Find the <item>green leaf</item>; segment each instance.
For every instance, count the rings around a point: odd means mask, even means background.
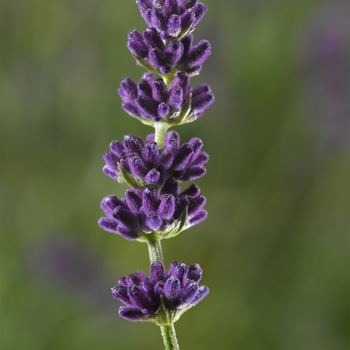
[[[140,190],[145,189],[147,186],[146,182],[141,179],[136,177],[132,174],[122,167],[120,163],[117,163],[120,174],[119,176],[120,180],[134,188]]]

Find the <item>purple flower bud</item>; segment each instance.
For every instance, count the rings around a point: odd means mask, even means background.
[[[181,302],[178,307],[182,307],[190,305],[197,295],[199,290],[199,288],[198,284],[194,283],[192,283],[186,287],[181,296],[182,301]]]
[[[166,120],[169,115],[171,110],[169,106],[164,102],[161,102],[158,106],[157,114],[161,119]]]
[[[175,261],[171,264],[169,271],[169,274],[172,276],[176,277],[181,282],[181,286],[183,287],[186,286],[189,269],[184,263],[180,263]]]
[[[200,191],[199,187],[195,184],[191,184],[187,189],[182,192],[182,195],[193,196],[191,197],[196,197],[200,195]]]
[[[128,208],[133,212],[131,213],[137,214],[139,211],[142,205],[142,199],[139,194],[140,191],[137,191],[133,189],[130,189],[126,191],[125,197]]]
[[[146,214],[147,215],[151,213],[157,212],[159,207],[160,201],[157,195],[154,190],[145,189],[143,193],[143,196],[142,203],[144,211]]]
[[[147,45],[145,44],[144,39],[141,33],[140,34],[137,30],[133,30],[129,33],[128,37],[129,37],[128,45],[127,45],[129,49],[134,55],[142,58],[146,58],[149,50]]]
[[[199,197],[191,198],[189,205],[188,212],[189,217],[191,218],[195,216],[202,210],[206,203],[206,198],[203,196],[197,196]]]
[[[167,19],[162,7],[159,5],[157,4],[156,3],[152,9],[152,23],[154,28],[156,29],[160,32],[165,31],[167,26]]]
[[[161,176],[160,172],[153,168],[146,174],[145,179],[146,184],[151,185],[157,185],[160,181],[161,183]]]
[[[147,44],[148,44],[150,50],[151,47],[152,49],[157,48],[161,50],[164,50],[165,48],[164,44],[158,33],[156,29],[152,27],[153,28],[147,28],[144,32],[144,39]]]
[[[202,272],[203,272],[199,265],[200,264],[190,264],[188,268],[188,278],[194,282],[199,283],[202,277]]]
[[[168,93],[167,88],[163,80],[164,79],[156,79],[158,80],[154,80],[152,88],[152,98],[158,102],[166,102],[168,99]]]
[[[114,195],[110,195],[106,197],[101,201],[101,207],[102,209],[108,217],[112,218],[114,216],[112,215],[116,207],[120,206],[126,208],[125,202],[121,200]]]
[[[197,214],[197,215],[192,218],[190,218],[189,222],[190,226],[193,226],[198,224],[203,221],[207,218],[207,213],[204,209]]]
[[[180,281],[176,277],[172,276],[168,278],[164,285],[164,296],[171,301],[176,301],[174,300],[178,299],[181,294],[181,285]]]
[[[194,5],[193,10],[194,13],[196,18],[193,24],[193,28],[194,27],[201,21],[205,14],[207,10],[207,7],[203,4],[198,2]]]
[[[172,40],[168,45],[165,50],[165,56],[171,66],[175,66],[179,62],[183,55],[184,49],[183,45],[180,41],[174,40]]]
[[[121,206],[117,206],[113,212],[113,217],[119,222],[126,227],[132,229],[136,229],[138,226],[135,215],[130,211],[127,209],[125,209]]]
[[[159,262],[155,262],[151,265],[150,270],[150,280],[153,285],[154,285],[158,282],[165,282],[167,278],[167,276],[165,268],[162,263]]]
[[[128,305],[132,305],[132,303],[126,289],[121,286],[116,286],[112,288],[111,287],[112,294],[114,298],[119,300],[123,302],[124,304]]]
[[[181,30],[181,25],[182,23],[181,16],[174,14],[170,16],[170,17],[167,24],[167,34],[172,37],[176,37],[179,33]]]
[[[152,230],[156,230],[160,229],[163,223],[163,221],[161,217],[155,212],[152,212],[148,214],[146,218],[146,225]]]
[[[137,85],[133,80],[129,78],[126,78],[122,80],[120,87],[118,90],[119,94],[123,100],[129,102],[133,102],[137,97]]]
[[[137,307],[131,306],[125,306],[119,308],[119,315],[123,318],[134,322],[142,320],[145,316],[145,315],[142,311],[142,310]]]
[[[170,220],[172,217],[174,213],[175,209],[175,204],[176,204],[174,196],[169,194],[170,195],[165,195],[162,199],[158,211],[160,216],[165,219]]]
[[[124,136],[124,147],[127,154],[135,153],[136,154],[141,155],[144,145],[142,139],[134,136],[129,135],[125,135],[127,136]]]

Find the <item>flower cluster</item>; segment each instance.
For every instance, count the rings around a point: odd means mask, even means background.
[[[150,278],[140,271],[123,278],[118,281],[118,285],[112,288],[112,296],[126,305],[119,308],[119,315],[124,318],[131,321],[150,321],[161,325],[174,323],[179,318],[181,314],[201,301],[207,295],[209,291],[208,287],[198,285],[202,276],[202,270],[198,264],[187,265],[173,261],[167,273],[164,267],[160,262],[154,262],[150,268]]]
[[[203,210],[206,200],[200,193],[199,187],[193,184],[180,193],[180,188],[178,182],[173,178],[169,178],[165,184],[159,194],[153,189],[138,190],[132,189],[126,190],[125,199],[119,199],[114,194],[104,198],[100,204],[107,217],[100,218],[99,223],[100,227],[110,232],[119,234],[129,240],[136,240],[145,241],[144,235],[153,233],[157,238],[161,239],[174,237],[184,230],[201,222],[206,218],[207,212]]]
[[[200,117],[204,111],[213,101],[214,97],[207,85],[203,84],[193,89],[189,85],[189,76],[185,73],[178,73],[168,88],[162,79],[156,79],[155,74],[146,73],[137,84],[130,78],[124,78],[118,91],[123,101],[122,105],[124,109],[129,115],[140,119],[143,123],[151,125],[158,122],[164,122],[171,126],[178,125],[191,122]]]
[[[173,0],[155,0],[153,4],[150,0],[137,0],[137,3],[142,16],[150,28],[155,28],[158,32],[162,40],[167,40],[170,38],[180,39],[194,30],[195,26],[201,21],[207,9],[205,5],[196,0],[187,0],[183,1]]]
[[[189,79],[200,72],[203,64],[210,54],[211,47],[208,41],[202,40],[194,45],[192,32],[203,17],[207,7],[198,0],[137,0],[138,7],[149,28],[141,32],[133,30],[129,33],[127,46],[139,65],[143,66],[147,71],[137,83],[128,77],[123,80],[118,91],[122,101],[122,107],[129,115],[154,128],[155,132],[144,139],[131,135],[125,136],[123,141],[112,141],[108,150],[103,157],[105,164],[102,171],[113,179],[131,186],[126,191],[124,198],[119,198],[115,195],[109,195],[102,200],[101,207],[105,214],[98,222],[99,226],[109,232],[115,233],[130,241],[138,241],[147,243],[151,262],[150,277],[139,271],[119,280],[118,285],[112,288],[112,295],[126,305],[119,310],[120,316],[132,321],[151,321],[163,327],[171,325],[187,310],[195,305],[209,293],[208,287],[198,285],[202,275],[202,269],[196,264],[187,266],[173,261],[168,272],[164,269],[160,240],[171,238],[190,227],[199,224],[208,216],[204,208],[206,201],[197,185],[192,184],[184,190],[180,190],[180,183],[198,179],[206,173],[205,165],[210,157],[202,150],[203,144],[199,138],[193,138],[181,145],[179,134],[168,129],[175,126],[194,121],[199,118],[214,101],[214,97],[209,87],[205,84],[192,88]],[[174,335],[164,338],[165,345],[175,340]],[[175,343],[169,349],[178,349]]]
[[[124,182],[137,189],[154,188],[158,188],[164,185],[167,179],[172,178],[182,182],[194,180],[199,178],[205,174],[206,170],[204,165],[208,160],[208,156],[206,152],[201,151],[203,144],[199,138],[193,138],[187,143],[180,146],[180,136],[175,132],[168,132],[165,138],[163,148],[159,150],[154,138],[154,134],[148,135],[145,143],[138,137],[128,135],[124,137],[124,142],[114,141],[110,144],[110,151],[106,153],[103,157],[106,163],[103,169],[103,173],[120,182]]]

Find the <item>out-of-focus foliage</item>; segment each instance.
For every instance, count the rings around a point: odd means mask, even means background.
[[[197,122],[176,128],[184,143],[194,136],[201,137],[210,156],[207,175],[197,182],[207,199],[208,220],[174,239],[163,243],[166,265],[173,260],[189,263],[198,262],[204,269],[203,283],[211,287],[211,293],[201,305],[188,312],[176,325],[181,348],[195,350],[233,349],[252,350],[311,350],[348,349],[348,216],[349,202],[348,123],[349,63],[348,1],[284,0],[204,0],[210,10],[195,32],[196,41],[205,38],[212,43],[212,55],[193,84],[208,83],[216,96],[216,101]],[[126,241],[99,228],[96,222],[102,214],[99,201],[110,192],[122,197],[126,188],[102,174],[102,156],[111,140],[132,134],[142,137],[153,130],[126,115],[117,94],[119,83],[126,75],[137,81],[143,72],[126,49],[127,32],[134,28],[142,31],[145,26],[134,1],[80,0],[4,0],[1,11],[2,122],[1,131],[2,154],[1,305],[1,344],[3,349],[51,350],[96,349],[106,350],[163,349],[159,330],[153,324],[131,324],[117,316],[119,303],[111,298],[110,289],[120,277],[149,266],[146,245]]]

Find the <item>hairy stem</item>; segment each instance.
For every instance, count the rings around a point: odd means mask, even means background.
[[[179,346],[177,341],[176,334],[174,326],[174,324],[172,323],[173,324],[160,326],[163,339],[165,347],[166,350],[179,350]]]
[[[169,126],[163,122],[157,122],[159,123],[155,123],[155,141],[157,144],[159,149],[162,149],[163,147],[164,139]]]
[[[150,263],[153,264],[156,260],[164,265],[163,256],[162,252],[161,241],[156,237],[152,235],[150,235],[147,240]]]

